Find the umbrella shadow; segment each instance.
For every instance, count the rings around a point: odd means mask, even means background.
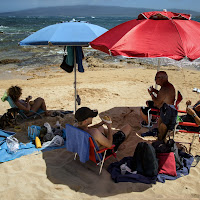
[[[101,175],[98,174],[99,170],[99,166],[96,166],[91,160],[85,163],[81,163],[78,158],[74,161],[74,153],[68,152],[65,148],[46,152],[43,152],[43,158],[46,163],[46,171],[48,179],[54,184],[60,184],[68,186],[73,191],[82,193],[90,195],[94,195],[100,197],[108,197],[113,196],[118,194],[136,192],[142,192],[152,187],[152,184],[137,183],[127,182],[114,183],[111,178],[110,173],[106,170],[111,163],[116,161],[114,157],[112,157],[105,162]],[[133,129],[130,136],[128,138],[124,143],[125,147],[118,150],[117,157],[118,161],[127,156],[132,156],[138,143],[144,140],[135,133],[143,132],[140,124],[139,107],[116,107],[99,114],[101,118],[101,116],[106,114],[112,117],[113,123],[113,128],[118,129],[129,122]]]

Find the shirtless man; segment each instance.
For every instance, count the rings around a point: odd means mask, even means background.
[[[152,87],[149,88],[148,91],[152,99],[153,103],[153,107],[156,107],[160,109],[160,117],[158,123],[158,132],[159,130],[158,138],[159,140],[163,140],[166,136],[167,130],[172,129],[173,127],[176,123],[177,112],[174,106],[175,96],[175,89],[173,85],[168,81],[168,77],[165,71],[158,71],[155,77],[155,80],[156,84],[161,86],[160,90],[159,91]],[[148,123],[148,119],[145,111],[149,109],[150,108],[141,108],[141,115],[144,120]]]
[[[105,147],[110,148],[114,143],[115,145],[114,151],[115,149],[115,152],[123,141],[124,143],[124,141],[130,133],[132,129],[130,125],[126,124],[128,125],[123,126],[121,130],[120,130],[115,133],[113,133],[112,127],[112,123],[107,123],[103,121],[102,121],[99,123],[92,126],[88,126],[93,123],[92,122],[93,117],[95,117],[98,115],[98,111],[96,110],[91,110],[90,108],[86,107],[82,107],[78,109],[75,114],[75,117],[78,122],[78,128],[79,128],[87,132],[93,137],[100,149],[105,148]],[[107,129],[106,130],[103,126],[104,123],[107,127]]]

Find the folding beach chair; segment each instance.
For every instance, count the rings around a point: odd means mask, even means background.
[[[96,143],[90,134],[86,132],[71,125],[67,124],[66,125],[66,147],[68,151],[75,153],[74,161],[76,158],[77,154],[78,154],[80,161],[84,163],[88,161],[89,160],[93,161],[95,164],[100,166],[99,174],[101,174],[102,169],[103,167],[104,161],[113,156],[116,158],[116,154],[114,151],[115,144],[114,146],[113,144],[111,148],[106,148],[99,150],[99,149]],[[106,153],[109,149],[113,152],[107,156]]]
[[[160,116],[160,110],[158,109],[150,108],[148,111],[148,126],[146,127],[150,127],[150,125],[152,117],[159,118]],[[180,92],[179,90],[177,93],[177,99],[175,101],[174,105],[177,110],[178,110],[178,106],[180,102],[181,102],[183,98],[181,93]],[[150,114],[150,111],[154,111],[158,113],[156,114]]]
[[[192,146],[194,142],[195,138],[195,137],[198,133],[199,141],[200,143],[200,128],[199,131],[191,130],[190,131],[183,129],[179,128],[177,128],[182,126],[191,127],[198,127],[200,126],[195,123],[187,122],[183,122],[177,121],[177,123],[174,129],[173,134],[173,140],[174,138],[176,133],[182,132],[183,133],[188,133],[193,134],[193,137],[191,142],[186,142],[176,141],[176,143],[182,143],[191,145],[189,147],[189,153],[191,152]],[[187,113],[187,112],[182,110],[178,110],[179,113]]]
[[[31,110],[29,111],[33,113],[33,115],[29,116],[26,115],[23,110],[19,110],[18,112],[20,116],[23,120],[25,119],[36,118],[37,116],[41,118],[43,117],[39,114],[42,114],[44,111],[41,109],[40,109],[36,112],[35,112]],[[8,96],[6,92],[5,92],[2,98],[1,99],[4,103],[6,100],[9,104],[11,108],[18,108],[15,104],[10,96]]]

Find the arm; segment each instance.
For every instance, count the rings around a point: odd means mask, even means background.
[[[187,106],[186,110],[189,115],[193,116],[194,120],[195,120],[196,124],[200,125],[200,119],[197,115],[196,113],[192,108],[188,107]]]
[[[149,94],[153,92],[157,94],[158,94],[159,91],[156,89],[152,87],[154,86],[151,86],[148,90]]]
[[[162,89],[157,93],[157,97],[154,96],[152,92],[149,92],[150,95],[153,101],[155,106],[159,108],[160,106],[161,104],[162,106],[162,102],[163,103],[165,98],[165,94],[162,90]]]
[[[21,110],[26,111],[24,112],[29,112],[31,108],[29,101],[28,99],[26,102],[27,103],[26,106],[19,102],[20,101],[15,102],[16,106]]]
[[[90,126],[90,128],[97,128],[103,125],[104,123],[102,120],[100,123]]]
[[[107,137],[106,137],[97,129],[96,129],[94,134],[95,136],[94,138],[101,146],[109,148],[112,146],[113,142],[113,137],[112,133],[111,124],[106,124],[108,129]]]

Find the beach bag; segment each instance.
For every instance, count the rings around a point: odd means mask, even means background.
[[[169,152],[171,153],[157,153],[158,163],[158,173],[160,174],[164,174],[172,176],[177,176],[176,170],[176,166],[175,157],[173,152]]]
[[[35,140],[36,136],[39,137],[41,128],[40,126],[32,125],[33,126],[29,126],[28,129],[28,136],[31,141]]]
[[[149,144],[145,142],[139,142],[137,146],[134,153],[131,166],[132,171],[137,171],[138,174],[141,174],[145,176],[152,177],[157,175],[158,173],[158,161],[156,157],[156,153],[155,150],[152,145]]]
[[[176,166],[176,168],[177,170],[182,168],[183,166],[183,160],[179,155],[179,151],[177,146],[174,140],[172,139],[170,139],[166,142],[168,143],[164,143],[163,141],[157,141],[151,144],[155,148],[156,154],[161,153],[168,153],[173,152],[175,160]]]
[[[69,73],[71,73],[73,70],[74,66],[71,66],[66,63],[67,55],[66,54],[63,58],[63,61],[61,65],[60,64],[60,68],[61,68],[65,71]]]
[[[71,61],[68,57],[68,55],[66,55],[66,45],[64,48],[64,52],[62,64],[60,65],[60,69],[61,68],[65,71],[69,73],[71,73],[73,70],[74,66],[72,62],[67,62],[70,61]],[[69,55],[70,58],[72,56],[70,55]],[[72,52],[73,54],[73,50],[72,48]]]

